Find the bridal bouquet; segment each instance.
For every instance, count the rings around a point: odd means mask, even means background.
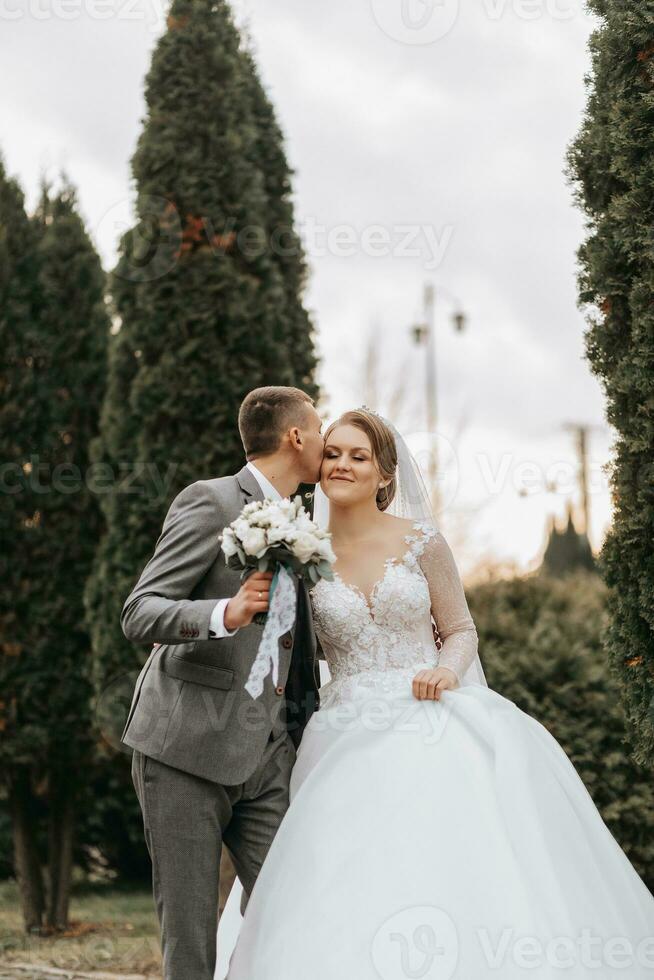
[[[331,545],[331,535],[312,520],[304,508],[299,495],[292,499],[254,501],[246,505],[237,519],[224,529],[220,538],[227,566],[240,571],[242,580],[255,571],[274,571],[270,587],[268,613],[256,613],[253,621],[265,626],[257,656],[245,687],[256,698],[263,690],[263,681],[271,664],[273,683],[277,685],[278,667],[278,638],[290,629],[295,622],[296,596],[293,575],[303,579],[309,584],[316,584],[320,578],[333,580],[332,563],[336,560]]]

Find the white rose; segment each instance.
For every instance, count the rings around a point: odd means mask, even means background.
[[[336,557],[333,551],[330,539],[322,538],[317,541],[317,553],[321,558],[330,562],[335,562]]]
[[[276,544],[286,539],[286,537],[289,532],[289,525],[280,525],[278,526],[274,526],[269,529],[267,533],[268,540],[271,545]]]
[[[277,515],[277,509],[273,503],[270,502],[265,505],[257,515],[257,524],[261,527],[273,527],[279,519]]]
[[[297,517],[295,521],[295,525],[299,531],[306,531],[312,533],[315,531],[315,526],[306,511],[302,511]]]
[[[248,532],[250,528],[250,523],[246,520],[239,518],[232,524],[233,531],[238,539],[242,541],[244,537]]]
[[[244,553],[252,556],[261,557],[265,552],[267,548],[266,537],[265,533],[262,528],[250,527],[242,539]]]
[[[236,539],[233,530],[228,527],[223,533],[221,545],[224,553],[228,558],[237,553],[237,548]]]
[[[269,523],[271,527],[279,527],[286,524],[288,520],[287,516],[283,513],[279,511],[280,510],[276,508],[271,510],[269,516]]]
[[[288,522],[290,520],[294,520],[296,515],[294,506],[291,501],[285,499],[276,502],[275,508],[276,518],[280,521]]]
[[[308,532],[300,532],[295,538],[292,545],[291,551],[301,562],[305,563],[309,561],[316,551],[318,543],[314,535]]]

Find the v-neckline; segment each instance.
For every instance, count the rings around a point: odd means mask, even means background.
[[[389,568],[393,565],[401,565],[405,563],[409,555],[413,553],[413,541],[414,535],[410,533],[404,536],[404,540],[409,546],[401,557],[393,556],[386,559],[384,563],[384,570],[382,576],[374,582],[368,598],[361,588],[355,584],[346,582],[337,570],[333,569],[334,576],[341,584],[345,588],[361,598],[368,611],[371,620],[375,622],[374,611],[374,605],[377,588],[385,581]],[[419,529],[422,523],[421,521],[417,520],[412,523],[411,532],[415,531]]]

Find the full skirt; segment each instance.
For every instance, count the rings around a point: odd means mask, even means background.
[[[540,980],[654,979],[654,899],[603,821],[583,783],[561,746],[543,725],[494,690],[474,684],[443,693],[440,701],[418,701],[406,684],[393,693],[370,691],[362,677],[361,687],[350,683],[349,700],[315,712],[304,732],[291,782],[291,803],[262,868],[242,919],[239,911],[240,885],[234,886],[219,925],[216,980],[390,980],[412,977],[443,980]]]

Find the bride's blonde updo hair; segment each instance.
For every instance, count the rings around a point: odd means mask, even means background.
[[[370,441],[373,459],[381,478],[385,481],[390,480],[387,486],[379,489],[376,496],[377,507],[381,511],[385,511],[390,505],[396,494],[397,484],[396,470],[398,461],[396,442],[392,431],[378,415],[363,409],[355,409],[344,413],[340,417],[330,424],[325,433],[325,444],[332,430],[341,425],[352,425],[365,432]]]

